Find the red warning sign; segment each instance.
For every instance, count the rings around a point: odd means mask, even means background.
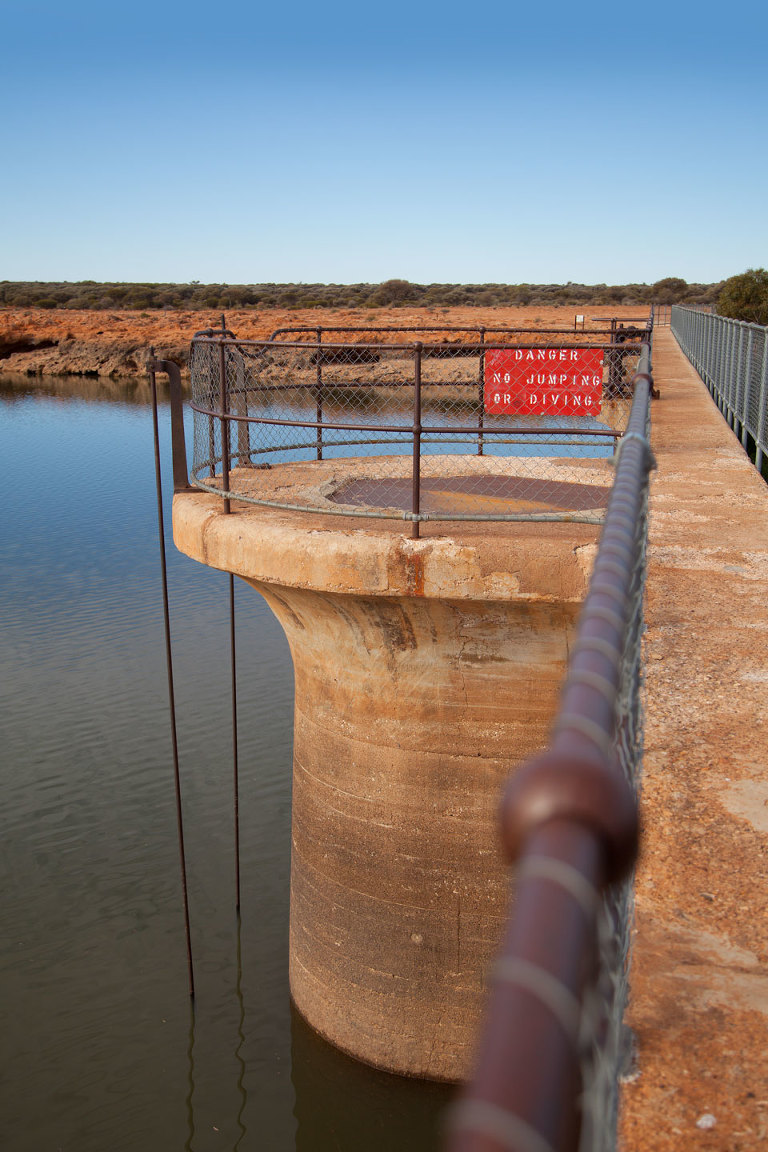
[[[485,355],[484,390],[485,410],[490,414],[596,415],[600,412],[603,375],[603,350],[592,348],[549,348],[490,349]]]

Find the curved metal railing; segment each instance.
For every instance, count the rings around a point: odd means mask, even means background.
[[[653,460],[649,443],[650,359],[646,349],[636,383],[633,408],[623,441],[595,564],[549,748],[513,774],[503,803],[502,826],[507,853],[515,864],[514,896],[506,935],[494,970],[474,1078],[453,1114],[449,1152],[580,1152],[614,1149],[623,1040],[622,1019],[627,990],[631,890],[628,879],[637,847],[636,791],[642,744],[640,686],[648,479]]]
[[[601,523],[611,481],[608,464],[627,425],[634,377],[647,329],[614,327],[605,331],[454,329],[280,329],[267,341],[238,341],[230,332],[209,330],[193,340],[190,362],[194,419],[193,484],[227,499],[327,515],[396,519],[410,521],[417,536],[420,523],[430,520],[564,520]],[[406,336],[434,337],[438,332],[444,339],[405,341]]]

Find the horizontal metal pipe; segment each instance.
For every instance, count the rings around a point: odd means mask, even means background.
[[[183,421],[183,403],[180,368],[175,362],[156,358],[152,350],[146,367],[150,373],[164,373],[168,376],[171,422],[172,469],[174,492],[182,492],[188,490],[190,486],[189,481]]]
[[[257,498],[235,490],[228,493],[231,498],[244,503],[314,514],[346,516],[357,518],[397,520],[410,521],[417,518],[421,521],[448,522],[456,521],[481,522],[529,522],[536,523],[563,522],[602,525],[604,517],[598,513],[577,513],[563,512],[524,514],[463,514],[419,513],[418,518],[408,511],[392,511],[384,509],[353,509],[341,507],[309,505]],[[201,479],[193,472],[193,480],[196,487],[221,497],[222,493],[221,487]]]
[[[295,420],[237,415],[230,412],[224,413],[219,410],[206,408],[191,402],[189,407],[195,412],[227,421],[238,422],[247,422],[275,426],[316,428],[368,432],[385,432],[398,433],[404,431],[413,425],[375,425],[309,420]],[[512,433],[534,436],[553,435],[593,436],[614,438],[619,434],[613,429],[599,429],[565,428],[561,427],[537,429],[530,431],[507,427],[496,428],[484,426],[483,434],[504,435]],[[477,426],[436,426],[422,425],[424,434],[449,435],[477,435],[478,430]]]
[[[499,1148],[575,1150],[578,1140],[578,1103],[581,1086],[578,1055],[578,1009],[592,965],[584,960],[594,954],[597,899],[589,908],[562,884],[552,883],[559,863],[587,893],[596,893],[604,879],[599,839],[589,828],[563,820],[553,820],[532,833],[525,856],[529,872],[523,867],[516,883],[512,915],[493,971],[484,1032],[476,1068],[474,1092],[464,1098],[451,1116],[450,1152],[498,1152]],[[554,925],[562,947],[549,947]]]
[[[538,328],[522,327],[518,328],[501,326],[489,327],[478,325],[456,326],[392,326],[325,326],[321,329],[323,333],[330,332],[338,333],[347,332],[374,333],[399,332],[419,333],[423,332],[442,333],[483,332],[489,333],[536,334],[565,336],[574,334],[574,328]],[[297,326],[279,328],[270,335],[269,340],[274,341],[277,336],[285,334],[310,333],[316,334],[317,327]],[[613,330],[609,329],[578,329],[576,334],[583,332],[590,336],[612,334]],[[218,330],[209,330],[195,335],[203,336],[214,335]],[[639,323],[638,319],[625,318],[627,322]]]
[[[573,346],[581,348],[632,351],[638,346],[645,334],[640,332],[632,341],[626,339],[620,342],[611,339],[603,341],[594,338],[603,335],[611,337],[610,333],[590,331],[581,338],[581,333],[570,332],[537,333],[537,334],[564,337],[551,347]],[[499,341],[488,344],[466,342],[423,344],[424,352],[454,350],[458,359],[462,355],[479,355],[490,350],[539,350],[542,346],[541,340],[509,343]],[[275,352],[296,351],[317,354],[317,345],[310,342],[295,341],[273,342],[266,340],[250,340],[239,339],[223,342],[227,345],[242,351]],[[350,348],[367,352],[377,351],[411,353],[413,348],[412,343],[366,342],[351,345],[342,343],[323,343],[323,353],[340,352]],[[192,345],[201,347],[218,346],[222,341],[202,337],[194,340]]]
[[[578,1027],[580,1008],[597,956],[596,920],[601,888],[626,876],[637,848],[637,816],[635,799],[615,760],[616,699],[624,654],[637,595],[638,566],[643,556],[647,478],[653,459],[647,437],[650,396],[650,346],[645,346],[628,429],[616,465],[616,473],[578,634],[549,748],[511,775],[501,820],[507,851],[518,867],[515,899],[500,956],[492,974],[490,999],[481,1036],[475,1075],[456,1110],[448,1143],[449,1152],[498,1152],[498,1148],[574,1152],[579,1141],[581,1084]]]

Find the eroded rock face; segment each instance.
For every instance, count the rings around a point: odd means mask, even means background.
[[[0,365],[3,371],[32,375],[53,375],[98,376],[113,377],[145,375],[149,347],[135,341],[121,341],[115,340],[100,342],[66,339],[59,341],[23,338],[14,344],[9,342],[5,347],[10,349],[3,355],[3,345],[0,341]],[[164,355],[180,364],[187,365],[189,352],[185,344],[164,351]]]
[[[0,332],[0,360],[5,360],[14,355],[22,354],[58,346],[58,341],[54,340],[39,339],[33,336],[11,331]]]

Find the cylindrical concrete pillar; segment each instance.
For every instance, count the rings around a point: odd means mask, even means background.
[[[187,494],[174,502],[174,531],[178,547],[204,562],[240,574],[265,597],[285,629],[293,656],[296,680],[291,891],[290,985],[297,1008],[321,1035],[357,1058],[404,1075],[460,1080],[469,1070],[488,972],[507,908],[508,880],[497,836],[497,807],[502,782],[518,761],[545,743],[564,672],[569,640],[588,577],[595,530],[571,525],[495,526],[488,532],[469,528],[457,537],[407,541],[395,530],[344,530],[313,518],[256,509],[224,516],[215,498]]]

